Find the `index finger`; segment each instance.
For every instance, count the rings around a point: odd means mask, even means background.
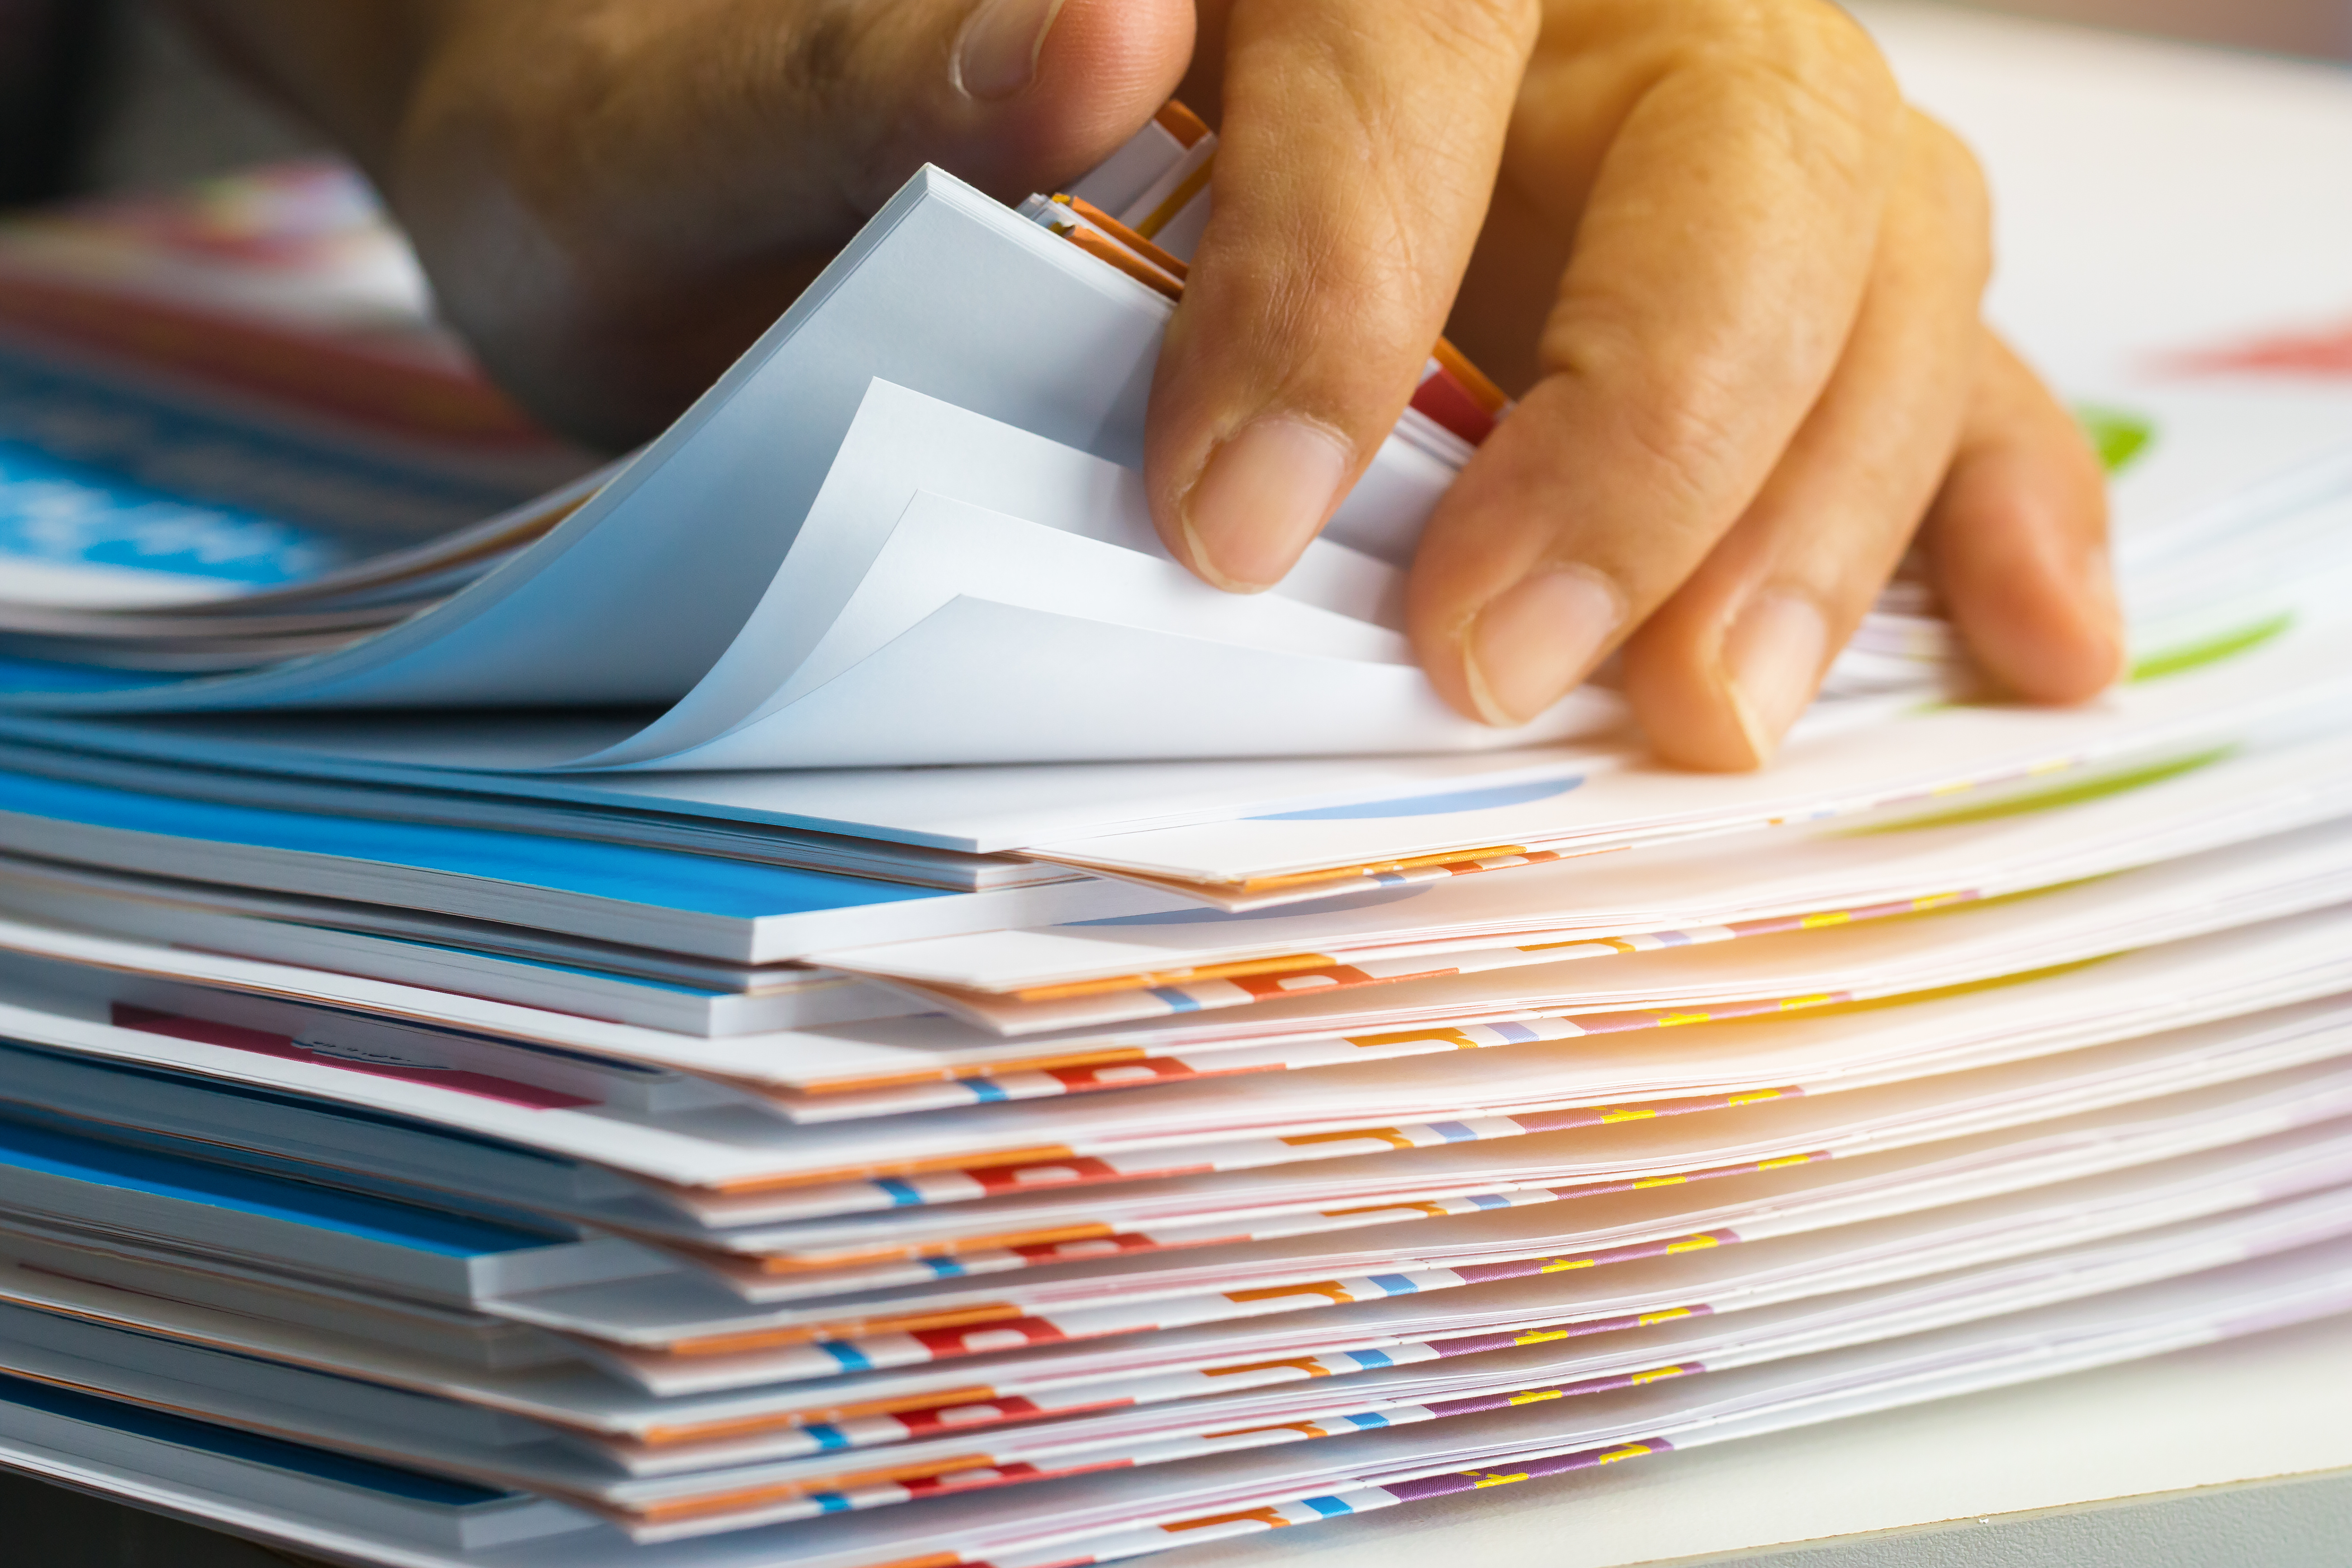
[[[1485,211],[1514,93],[1536,29],[1533,0],[1237,0],[1225,24],[1222,126],[1213,180],[1213,206],[1155,372],[1144,467],[1157,525],[1172,552],[1218,586],[1254,591],[1278,582],[1360,475],[1403,410],[1444,322]]]

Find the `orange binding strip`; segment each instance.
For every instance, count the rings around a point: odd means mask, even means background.
[[[811,1405],[779,1419],[781,1425],[798,1426],[813,1422],[836,1422],[866,1416],[992,1402],[997,1397],[990,1385],[980,1384],[940,1392],[830,1405]],[[695,1436],[699,1428],[648,1427],[645,1440],[649,1444],[684,1440]]]
[[[972,1328],[1017,1320],[1030,1315],[1023,1309],[1008,1303],[990,1303],[961,1310],[845,1320],[833,1323],[710,1335],[671,1342],[666,1352],[677,1357],[724,1354],[805,1344],[822,1340],[868,1337],[884,1333]]]
[[[1167,132],[1187,151],[1210,133],[1209,129],[1200,117],[1179,100],[1172,99],[1163,104],[1154,116],[1155,122]]]
[[[1052,200],[1068,205],[1075,213],[1155,266],[1181,281],[1188,279],[1190,265],[1083,198],[1057,195]]]
[[[1009,994],[1016,1000],[1025,1002],[1071,999],[1169,984],[1290,973],[1297,971],[1329,967],[1344,961],[1319,953],[1279,955],[1253,961],[1239,961],[1165,971],[1136,973],[1114,977],[1019,988]]]
[[[904,1247],[872,1247],[830,1255],[824,1261],[809,1261],[753,1255],[759,1271],[773,1277],[814,1272],[821,1273],[846,1265],[908,1260],[914,1258],[950,1257],[972,1247],[958,1243],[911,1250]],[[1088,1222],[1009,1233],[1019,1239],[1010,1242],[992,1237],[989,1246],[1053,1247],[1062,1243],[1110,1239],[1118,1234],[1108,1225],[1100,1222]]]
[[[1419,869],[1504,856],[1523,856],[1532,853],[1523,846],[1498,845],[1457,851],[1438,853],[1345,868],[1244,879],[1234,885],[1245,893],[1326,881],[1367,878],[1382,873],[1403,873]]]
[[[1433,349],[1432,357],[1491,416],[1499,414],[1510,401],[1506,394],[1446,339],[1440,337]]]
[[[1082,226],[1074,225],[1058,232],[1084,251],[1110,265],[1138,281],[1172,300],[1181,299],[1182,283],[1106,237]]]

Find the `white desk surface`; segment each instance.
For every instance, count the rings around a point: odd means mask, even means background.
[[[1166,1554],[1168,1568],[1624,1568],[2099,1501],[2352,1468],[2352,1319],[2339,1319],[2136,1363],[1755,1439],[1646,1458],[1556,1479],[1473,1493]],[[2226,1568],[2255,1568],[2250,1557]]]
[[[2001,262],[1990,310],[2057,381],[2071,387],[2115,385],[2152,345],[2180,346],[2248,331],[2352,321],[2352,71],[2035,25],[1922,5],[1854,5],[1886,47],[1913,97],[1959,130],[1989,167],[2000,212]],[[1169,1553],[1170,1568],[1425,1568],[1435,1563],[1479,1568],[1592,1568],[1718,1558],[1777,1547],[2352,1468],[2352,1320],[2339,1320],[2147,1362],[1753,1441],[1691,1451]],[[2059,1562],[2060,1558],[1963,1550],[1948,1561]],[[2232,1568],[2267,1560],[2249,1541],[2228,1554]],[[2352,1537],[2336,1555],[2294,1560],[2352,1563]]]

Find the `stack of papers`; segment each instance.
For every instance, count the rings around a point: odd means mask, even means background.
[[[1749,778],[1675,775],[1647,763],[1611,691],[1588,686],[1516,732],[1473,726],[1431,696],[1397,627],[1402,577],[1427,509],[1508,404],[1445,344],[1364,483],[1278,591],[1235,599],[1192,582],[1155,543],[1136,472],[1151,361],[1204,213],[1214,136],[1175,105],[1072,192],[1011,209],[926,169],[696,407],[639,454],[515,482],[561,450],[514,431],[394,428],[393,371],[339,349],[340,404],[289,410],[287,390],[16,310],[0,375],[232,432],[229,479],[71,442],[42,396],[1,404],[0,843],[0,1463],[338,1560],[418,1568],[1046,1567],[1123,1558],[2037,1378],[2352,1310],[2352,434],[2343,396],[2315,391],[2257,444],[2211,387],[2092,418],[2118,472],[2132,678],[2082,710],[2021,709],[1983,694],[1923,584],[1890,587],[1778,767]],[[479,503],[457,526],[351,527],[352,492],[295,479],[361,460]],[[315,224],[328,195],[368,267],[393,243],[340,176],[310,170],[234,187]],[[223,307],[206,318],[224,342],[291,341]]]

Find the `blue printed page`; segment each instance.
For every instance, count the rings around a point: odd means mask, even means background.
[[[511,485],[363,451],[234,410],[199,409],[159,391],[13,350],[0,348],[0,600],[78,608],[152,608],[199,603],[291,586],[474,521],[526,500]]]
[[[65,836],[79,827],[108,835],[113,865],[161,874],[231,880],[228,851],[259,849],[296,856],[346,876],[345,896],[367,897],[373,870],[430,872],[509,887],[739,920],[956,897],[940,889],[604,842],[405,822],[364,819],[204,802],[0,772],[0,819],[22,830],[24,848],[44,840],[52,855],[69,852]]]

